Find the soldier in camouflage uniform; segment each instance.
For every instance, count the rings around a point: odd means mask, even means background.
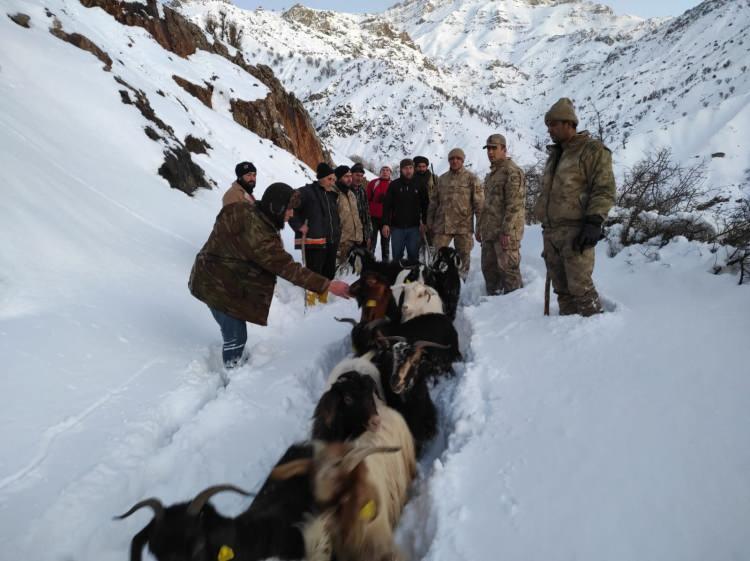
[[[610,150],[601,142],[592,138],[587,131],[576,132],[578,121],[571,100],[562,97],[545,115],[545,123],[554,145],[548,146],[549,156],[545,167],[540,196],[535,206],[535,216],[542,223],[544,244],[543,255],[548,273],[557,296],[561,315],[576,314],[589,316],[602,311],[600,300],[592,279],[594,264],[594,247],[602,236],[602,224],[614,203],[615,185]]]
[[[440,177],[432,199],[430,200],[427,221],[433,235],[433,242],[436,249],[448,246],[452,239],[462,261],[461,275],[464,280],[470,268],[470,254],[474,240],[474,216],[479,220],[484,201],[484,193],[482,185],[477,176],[463,167],[466,154],[459,148],[454,148],[449,153],[448,157],[450,170]]]
[[[279,231],[293,214],[293,208],[299,201],[291,187],[282,183],[274,183],[267,188],[261,200],[254,205],[239,202],[225,206],[218,215],[211,235],[197,256],[190,275],[189,286],[192,295],[208,305],[222,332],[224,365],[230,368],[239,364],[247,337],[245,321],[266,326],[277,275],[294,284],[319,293],[329,290],[336,295],[348,298],[348,285],[340,281],[332,281],[305,268],[294,260],[284,249]]]
[[[338,201],[338,208],[341,227],[341,240],[338,247],[337,260],[337,266],[341,265],[348,257],[350,249],[355,245],[363,245],[364,241],[363,229],[359,214],[358,202],[351,185],[352,179],[351,169],[347,166],[341,165],[334,169],[337,180],[335,186],[339,194]]]
[[[523,286],[520,270],[520,245],[523,235],[525,219],[525,177],[523,172],[507,155],[506,138],[500,134],[493,134],[487,140],[485,148],[492,167],[484,182],[484,204],[478,225],[476,238],[482,245],[482,269],[488,295],[509,293]]]
[[[369,204],[366,192],[367,184],[363,164],[357,163],[351,168],[352,176],[352,191],[357,199],[358,208],[360,219],[363,229],[365,241],[369,249],[373,231],[373,227],[369,209]]]

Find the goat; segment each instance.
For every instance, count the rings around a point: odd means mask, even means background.
[[[443,302],[436,289],[421,282],[415,282],[403,285],[403,300],[401,304],[401,321],[405,322],[415,317],[429,313],[444,313],[444,307]]]
[[[445,313],[451,320],[455,320],[456,312],[460,296],[461,287],[461,283],[459,271],[461,266],[461,259],[457,252],[454,248],[446,247],[442,247],[437,252],[435,260],[430,267],[431,273],[427,283],[434,287],[438,292],[443,301]]]
[[[416,473],[416,461],[413,438],[402,416],[390,407],[383,405],[381,409],[381,429],[376,432],[367,431],[354,442],[338,443],[316,443],[313,458],[297,460],[275,467],[270,476],[283,480],[305,474],[309,476],[315,501],[321,511],[315,518],[308,520],[303,530],[308,561],[329,561],[330,551],[327,546],[329,540],[338,561],[384,561],[399,557],[393,538],[393,532],[407,498],[408,488]]]
[[[235,518],[224,517],[207,501],[221,491],[230,491],[250,496],[246,491],[231,485],[212,486],[201,492],[191,501],[164,507],[159,499],[152,498],[141,501],[115,519],[124,519],[144,507],[150,507],[154,513],[152,520],[131,539],[130,561],[141,561],[143,549],[146,545],[158,561],[214,561],[218,560],[258,561],[273,557],[287,560],[303,558],[305,553],[304,542],[298,526],[312,510],[314,502],[307,477],[294,477],[284,481],[268,478],[247,510]],[[279,465],[305,458],[312,458],[313,446],[308,443],[292,445],[277,463]]]
[[[391,283],[388,278],[374,271],[365,271],[358,280],[351,284],[350,293],[356,300],[362,311],[360,321],[364,323],[386,317],[395,322],[400,322],[401,313],[391,291]]]

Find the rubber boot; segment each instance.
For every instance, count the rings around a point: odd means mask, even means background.
[[[322,293],[317,295],[318,299],[318,300],[321,304],[325,304],[328,303],[328,292],[326,289],[326,291]]]
[[[316,293],[312,291],[306,291],[305,296],[306,300],[306,304],[309,308],[309,306],[314,306],[317,302],[317,293]]]

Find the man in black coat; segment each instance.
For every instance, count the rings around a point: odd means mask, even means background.
[[[414,181],[414,162],[408,158],[401,161],[400,166],[400,177],[391,183],[383,203],[383,220],[382,235],[386,237],[391,236],[392,260],[401,260],[405,248],[410,262],[418,262],[419,243],[425,228],[429,201],[426,189]]]
[[[295,231],[295,247],[302,249],[306,267],[332,280],[336,270],[336,257],[341,235],[341,228],[338,209],[338,194],[334,188],[336,177],[333,169],[326,163],[319,163],[316,174],[317,180],[299,189],[300,203],[289,223]],[[327,292],[320,295],[309,291],[306,296],[308,305],[314,305],[317,300],[323,303],[327,302]],[[305,238],[303,247],[303,234]]]

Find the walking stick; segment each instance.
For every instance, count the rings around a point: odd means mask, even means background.
[[[302,246],[302,253],[301,257],[303,266],[306,267],[306,247],[307,231],[306,227],[302,234],[301,242]],[[306,313],[308,305],[307,298],[307,291],[305,288],[303,292],[304,302],[304,312]],[[304,223],[305,228],[308,224],[307,218]]]
[[[547,273],[545,283],[544,306],[544,315],[549,317],[550,313],[549,311],[550,303],[550,291],[551,279],[548,271]]]

